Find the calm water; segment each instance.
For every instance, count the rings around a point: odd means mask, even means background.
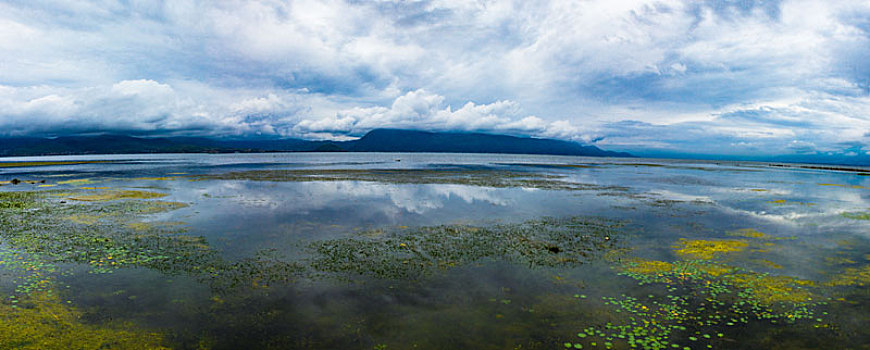
[[[429,154],[202,154],[4,158],[1,162],[106,161],[98,163],[0,167],[0,181],[34,181],[0,186],[0,192],[36,193],[36,204],[6,205],[0,247],[0,286],[7,323],[16,322],[17,312],[35,312],[48,307],[36,301],[45,292],[87,329],[131,330],[158,334],[156,344],[172,348],[458,349],[657,348],[868,348],[870,315],[870,177],[852,172],[773,167],[756,163],[705,162],[542,156]],[[0,335],[0,347],[40,348],[26,341],[4,343]],[[121,202],[137,208],[121,213]],[[496,239],[478,241],[481,235],[498,235]]]

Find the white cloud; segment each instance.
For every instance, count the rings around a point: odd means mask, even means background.
[[[438,130],[477,130],[590,141],[619,148],[648,147],[687,151],[703,148],[748,151],[758,148],[787,151],[793,140],[812,143],[820,150],[835,150],[842,141],[865,142],[870,112],[870,29],[866,21],[870,11],[867,1],[700,2],[684,0],[497,1],[453,0],[411,1],[274,0],[210,2],[180,0],[169,2],[145,1],[14,2],[0,4],[0,125],[7,134],[44,134],[95,131],[225,135],[268,134],[342,139],[379,127],[411,127]]]

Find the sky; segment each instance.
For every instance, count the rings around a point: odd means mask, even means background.
[[[573,140],[609,150],[679,154],[758,155],[836,155],[846,157],[870,155],[870,2],[865,0],[811,1],[692,0],[634,1],[613,0],[495,1],[447,0],[402,1],[384,0],[309,1],[247,0],[96,1],[0,0],[0,136],[51,136],[115,133],[143,136],[276,137],[341,140],[355,139],[374,128],[386,127],[444,131],[470,131]]]

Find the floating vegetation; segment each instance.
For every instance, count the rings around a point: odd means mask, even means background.
[[[18,191],[14,192],[0,192],[0,209],[5,210],[19,210],[31,208],[34,206],[35,201],[39,196],[33,192]]]
[[[845,187],[847,188],[862,189],[870,189],[870,187],[867,187],[859,185],[848,185],[840,184],[822,183],[817,184],[820,186]]]
[[[842,216],[849,219],[858,220],[870,220],[870,212],[846,212],[839,214]]]
[[[616,186],[606,186],[594,184],[580,183],[564,180],[564,176],[531,172],[496,170],[421,169],[324,169],[320,170],[259,170],[195,176],[196,180],[237,180],[303,182],[314,181],[363,181],[396,184],[453,184],[502,188],[517,187],[553,190],[594,190],[627,191],[628,187]]]
[[[775,236],[750,228],[745,229],[741,229],[734,231],[728,232],[728,235],[732,236],[750,238],[758,240],[766,241],[777,240],[792,240],[796,238],[792,236],[781,237]]]
[[[710,261],[716,254],[699,253],[693,248],[690,254],[684,255],[705,258],[701,260],[683,260],[671,262],[629,259],[617,266],[620,275],[632,278],[640,285],[662,286],[668,294],[660,292],[643,296],[621,295],[617,297],[602,297],[604,304],[613,307],[616,313],[623,315],[619,322],[609,322],[602,326],[592,326],[581,331],[574,340],[565,343],[565,347],[578,348],[601,346],[605,348],[682,349],[729,347],[727,341],[728,328],[760,321],[791,324],[802,322],[817,328],[826,326],[823,319],[817,317],[814,307],[826,303],[806,288],[814,286],[812,282],[789,277],[763,274]],[[682,241],[676,247],[690,247],[703,246],[706,252],[710,246],[717,246],[711,250],[717,253],[735,251],[730,248],[722,249],[719,243],[687,244]],[[735,243],[727,243],[724,247],[734,247]]]
[[[807,206],[813,206],[816,204],[814,203],[808,202],[792,201],[784,199],[777,199],[779,200],[775,200],[767,201],[767,203],[784,205],[787,204],[793,204]]]
[[[129,228],[138,231],[149,231],[157,229],[173,230],[177,232],[177,228],[185,226],[187,224],[184,222],[172,222],[160,221],[152,222],[130,222],[125,225]]]
[[[770,237],[770,236],[764,233],[750,228],[742,229],[729,233],[730,235],[750,238],[761,239],[766,239]]]
[[[88,178],[82,178],[84,179],[79,179],[65,180],[56,182],[56,184],[61,185],[82,185],[95,183],[99,182]]]
[[[161,346],[163,339],[159,334],[140,329],[133,325],[121,323],[110,325],[95,325],[82,322],[82,313],[74,308],[61,302],[56,295],[45,292],[38,292],[30,295],[11,306],[0,302],[0,348],[11,349],[169,349]]]
[[[742,251],[748,247],[748,243],[744,240],[699,240],[681,239],[673,246],[675,253],[685,258],[694,259],[700,259],[709,260],[722,255]]]
[[[833,286],[870,286],[870,265],[865,265],[860,267],[851,267],[846,269],[841,273],[834,276],[826,285]]]
[[[102,191],[92,194],[86,194],[70,196],[69,199],[80,201],[110,201],[122,199],[149,199],[165,197],[168,194],[162,193],[145,191],[129,190],[105,190],[107,191]]]
[[[752,272],[747,270],[735,269],[738,273],[731,274],[722,276],[728,283],[744,290],[743,292],[752,297],[752,301],[764,307],[772,307],[782,304],[787,307],[789,303],[797,305],[812,302],[814,295],[805,288],[815,286],[814,281],[802,280],[787,276],[776,276],[768,274],[761,274]]]
[[[615,230],[621,224],[597,218],[572,217],[561,219],[547,218],[516,224],[497,225],[488,227],[458,225],[423,227],[390,231],[362,232],[357,238],[341,239],[316,242],[311,246],[318,254],[311,263],[314,268],[324,271],[376,276],[381,278],[414,279],[442,270],[488,259],[508,261],[529,266],[559,266],[580,264],[610,251],[618,249]]]
[[[139,181],[168,181],[175,180],[179,178],[178,176],[172,176],[168,177],[144,177],[134,178],[130,180]]]
[[[625,270],[630,273],[646,275],[658,275],[670,272],[674,269],[673,264],[662,261],[635,259],[625,266]]]
[[[42,191],[38,192],[0,192],[7,207],[0,208],[0,239],[11,248],[27,256],[29,260],[40,264],[73,263],[85,264],[90,267],[90,273],[98,274],[111,273],[118,269],[130,267],[144,267],[171,274],[184,273],[196,278],[218,290],[224,291],[240,287],[263,286],[268,284],[293,280],[301,270],[297,264],[284,262],[267,256],[260,256],[233,261],[226,260],[208,245],[204,238],[185,235],[186,227],[178,222],[156,222],[142,221],[143,215],[165,212],[185,207],[186,203],[142,200],[140,195],[109,202],[93,202],[85,204],[63,204],[53,199],[59,192]],[[78,193],[60,192],[75,197]]]
[[[752,261],[766,267],[774,269],[781,269],[784,267],[783,266],[772,261],[765,259],[757,259]]]
[[[93,225],[97,223],[101,219],[107,216],[106,212],[99,214],[75,214],[64,217],[63,219],[70,221],[74,223],[85,225]]]
[[[37,254],[27,254],[0,248],[0,269],[13,272],[14,293],[0,300],[0,348],[9,349],[93,349],[112,348],[135,349],[166,349],[160,345],[163,340],[159,334],[144,331],[130,324],[116,323],[111,326],[103,325],[85,324],[81,320],[82,313],[73,308],[68,300],[65,304],[55,288],[55,276],[59,271],[55,264],[48,262]]]

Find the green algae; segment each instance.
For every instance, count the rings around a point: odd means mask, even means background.
[[[808,206],[813,206],[816,204],[811,202],[806,202],[794,201],[783,199],[777,199],[779,200],[775,200],[767,201],[767,203],[782,205],[788,204],[792,204]]]
[[[821,304],[820,298],[805,288],[813,286],[812,282],[784,276],[774,276],[758,273],[705,260],[685,260],[669,262],[635,260],[618,267],[619,274],[636,280],[642,285],[664,286],[669,294],[657,293],[642,297],[623,294],[617,297],[602,297],[603,302],[613,307],[616,313],[625,315],[621,322],[611,322],[599,327],[589,327],[577,334],[579,339],[571,342],[589,346],[594,341],[600,343],[609,341],[616,346],[651,349],[681,348],[689,343],[712,347],[726,346],[720,339],[730,332],[726,328],[762,321],[771,322],[821,324],[813,308]]]
[[[32,208],[34,203],[38,196],[35,192],[26,191],[17,191],[15,192],[0,192],[0,210],[20,210]]]
[[[37,254],[27,254],[12,250],[0,248],[0,269],[14,273],[13,281],[16,285],[12,294],[0,299],[0,348],[19,349],[95,349],[112,348],[135,349],[167,349],[161,345],[162,337],[157,333],[147,331],[130,324],[119,322],[108,324],[89,324],[82,321],[82,313],[70,305],[70,301],[64,302],[56,288],[55,277],[60,273],[57,265],[47,261],[44,257]]]
[[[870,265],[865,265],[860,267],[853,267],[847,268],[842,272],[833,276],[826,284],[830,286],[860,286],[862,287],[870,285]]]
[[[83,194],[71,196],[68,198],[72,200],[93,202],[96,201],[111,201],[123,199],[151,199],[164,197],[168,194],[148,191],[128,190],[104,190],[106,191],[101,191],[91,194]]]
[[[837,187],[841,187],[857,189],[870,189],[870,187],[863,186],[859,185],[848,185],[842,184],[822,183],[817,184],[820,186]]]
[[[662,261],[658,261],[639,259],[633,259],[626,263],[625,268],[627,272],[635,274],[650,275],[650,274],[659,275],[670,272],[674,269],[674,265],[670,263]]]
[[[13,249],[32,257],[39,256],[41,260],[50,263],[74,263],[87,265],[92,274],[113,273],[116,269],[142,267],[170,274],[184,274],[189,275],[221,292],[242,288],[262,287],[269,284],[288,282],[300,275],[302,270],[297,263],[283,261],[264,255],[232,261],[226,260],[201,237],[185,235],[186,227],[180,223],[143,220],[145,216],[186,207],[186,203],[157,201],[125,198],[108,202],[86,202],[79,204],[65,204],[53,198],[59,193],[52,191],[22,192],[16,196],[28,210],[20,210],[16,207],[0,209],[0,240]],[[80,194],[76,192],[59,192],[67,196]]]
[[[858,220],[870,220],[870,212],[846,212],[839,214],[842,216],[849,219]]]
[[[675,253],[685,258],[709,260],[719,256],[731,253],[743,251],[748,247],[748,243],[744,240],[712,240],[690,239],[680,239],[673,247]]]
[[[745,228],[747,229],[742,229],[729,233],[730,235],[750,238],[761,239],[767,239],[771,237],[767,234],[750,228]]]
[[[728,328],[758,323],[801,325],[809,330],[830,327],[816,310],[827,302],[815,282],[788,276],[772,275],[726,264],[717,260],[734,253],[744,251],[750,244],[745,240],[728,240],[682,239],[672,246],[676,255],[684,259],[670,262],[635,258],[620,259],[613,267],[618,275],[631,278],[655,293],[643,296],[630,294],[602,297],[602,301],[624,317],[602,325],[589,327],[578,333],[578,337],[567,343],[588,347],[595,344],[610,343],[612,347],[625,347],[649,349],[662,349],[692,347],[727,347],[729,343],[723,342],[731,332]],[[852,268],[843,273],[839,279],[832,280],[828,285],[852,285],[863,278],[870,279],[870,272]],[[743,229],[728,234],[764,241],[777,238],[752,229]],[[774,267],[771,261],[766,267]]]
[[[88,324],[82,321],[82,312],[62,302],[56,295],[41,292],[32,294],[27,298],[22,300],[14,307],[0,302],[0,348],[9,349],[134,349],[169,349],[161,345],[163,340],[160,334],[144,330],[130,324],[118,323],[107,325]]]
[[[99,182],[88,178],[85,178],[81,179],[77,179],[65,180],[56,182],[56,184],[61,185],[78,185],[91,184]]]
[[[88,214],[73,214],[62,218],[69,221],[77,224],[86,225],[91,225],[95,224],[100,220],[108,215],[104,213],[102,214],[96,214],[92,215]]]

